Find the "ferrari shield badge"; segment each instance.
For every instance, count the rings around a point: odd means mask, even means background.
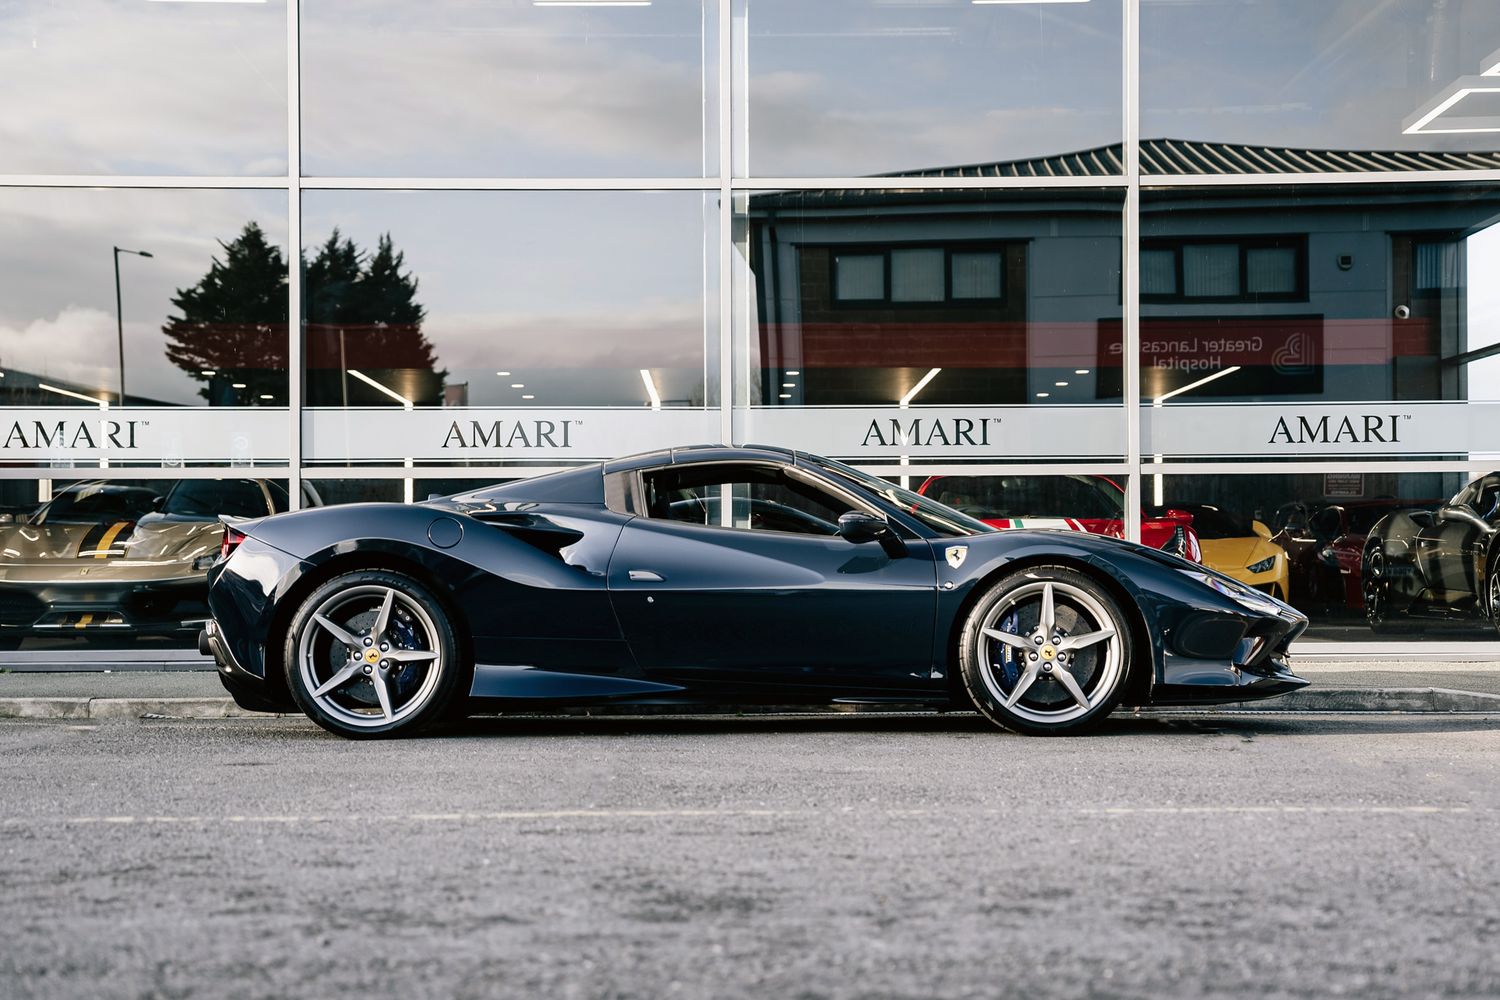
[[[945,555],[947,563],[955,569],[961,567],[966,558],[968,549],[967,546],[950,546],[945,549]]]

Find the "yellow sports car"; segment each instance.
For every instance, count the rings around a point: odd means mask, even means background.
[[[1247,524],[1220,508],[1210,505],[1172,503],[1173,508],[1187,511],[1193,515],[1192,525],[1199,537],[1203,564],[1284,601],[1289,599],[1290,568],[1286,552],[1282,547],[1272,542],[1270,529],[1258,519]]]

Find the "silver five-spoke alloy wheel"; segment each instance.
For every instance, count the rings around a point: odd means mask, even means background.
[[[990,611],[980,631],[983,639],[977,652],[984,682],[1007,709],[1021,717],[1040,723],[1065,722],[1087,713],[1097,702],[1093,699],[1113,690],[1122,665],[1113,618],[1091,594],[1069,583],[1040,581],[1014,589]],[[1003,622],[1021,630],[1021,635],[998,627]],[[1006,688],[1005,674],[1013,671],[1015,678]],[[1052,691],[1046,681],[1054,682],[1062,694]]]
[[[437,625],[422,604],[397,588],[366,582],[328,593],[302,622],[296,648],[296,663],[307,697],[332,720],[344,726],[364,729],[396,726],[417,714],[430,702],[446,667]]]
[[[1130,667],[1132,643],[1124,611],[1098,582],[1068,567],[1048,566],[1019,572],[997,583],[973,608],[961,639],[960,658],[964,681],[978,709],[999,724],[1026,732],[1039,733],[1076,731],[1107,715],[1120,698]]]

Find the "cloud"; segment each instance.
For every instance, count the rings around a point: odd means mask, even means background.
[[[78,0],[65,4],[25,4],[21,13],[0,13],[0,50],[4,50],[8,91],[24,97],[0,105],[0,170],[11,173],[173,173],[196,174],[284,173],[286,166],[286,15],[283,3],[245,5],[118,3]]]
[[[31,374],[91,388],[112,389],[118,385],[117,333],[113,314],[90,308],[67,307],[53,317],[37,319],[20,327],[0,324],[0,367],[24,370]]]

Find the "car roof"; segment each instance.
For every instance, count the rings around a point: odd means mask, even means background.
[[[716,444],[698,444],[635,454],[604,462],[508,483],[459,495],[465,500],[570,503],[604,505],[604,476],[661,466],[730,461],[772,461],[782,464],[796,464],[799,455],[793,450],[776,446],[750,445],[735,447]]]

